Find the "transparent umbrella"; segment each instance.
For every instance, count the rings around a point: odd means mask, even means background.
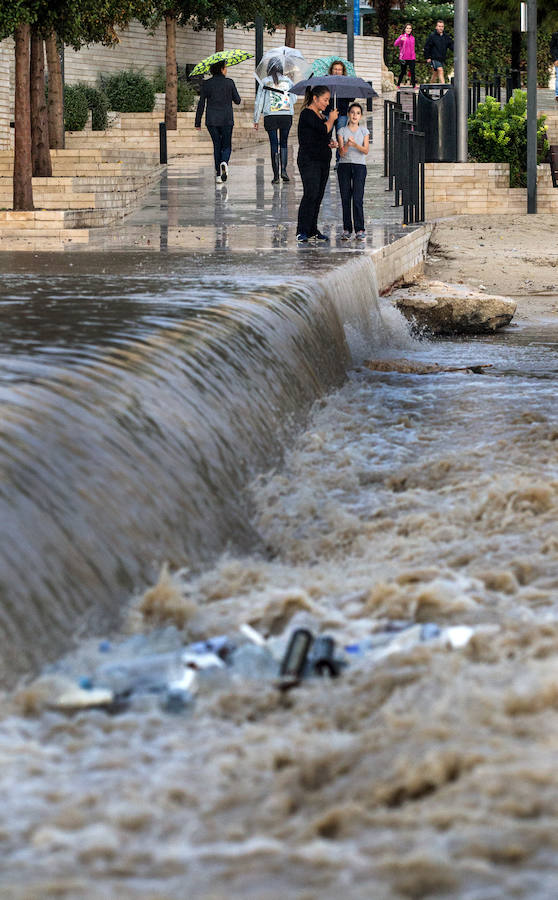
[[[257,66],[255,72],[256,78],[261,85],[263,79],[268,75],[275,64],[281,67],[282,73],[294,82],[299,81],[307,77],[312,72],[312,65],[306,61],[301,52],[295,48],[284,46],[270,49],[265,52]]]

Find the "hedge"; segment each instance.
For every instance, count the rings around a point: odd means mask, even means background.
[[[87,98],[83,85],[72,85],[66,84],[64,87],[64,127],[66,131],[81,131],[87,122],[89,110]]]
[[[509,102],[502,107],[495,98],[488,97],[485,102],[479,105],[475,114],[469,118],[469,156],[479,162],[508,162],[510,167],[510,187],[525,187],[527,182],[526,169],[527,145],[527,96],[525,91],[515,90]],[[546,135],[545,116],[541,115],[537,121],[537,148],[538,162],[543,162],[549,147]]]
[[[108,99],[105,93],[89,85],[80,83],[79,87],[83,88],[87,101],[88,109],[92,110],[92,130],[97,131],[101,131],[107,129],[107,114],[109,103]]]
[[[100,75],[98,79],[99,88],[107,95],[110,110],[124,112],[151,112],[155,105],[155,90],[152,82],[145,75],[138,71],[131,69],[122,71],[110,76]]]

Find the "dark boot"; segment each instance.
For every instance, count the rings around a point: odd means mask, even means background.
[[[280,182],[279,171],[279,153],[272,153],[271,157],[273,172],[273,178],[271,183],[275,185]]]
[[[287,173],[288,147],[284,147],[280,149],[281,163],[281,177],[284,182],[289,182],[290,179]]]

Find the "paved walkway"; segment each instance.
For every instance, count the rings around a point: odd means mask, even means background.
[[[179,250],[199,253],[209,251],[296,250],[301,253],[323,253],[333,250],[346,253],[382,247],[408,231],[401,226],[402,209],[393,207],[393,194],[386,191],[386,181],[383,176],[383,103],[376,101],[377,108],[367,119],[373,138],[368,161],[368,174],[365,197],[365,214],[368,237],[365,244],[341,243],[342,220],[340,199],[336,175],[332,168],[318,227],[330,235],[331,243],[328,247],[311,245],[296,247],[297,212],[302,192],[302,185],[296,166],[296,142],[291,139],[289,151],[290,183],[273,186],[268,141],[246,149],[234,149],[234,137],[229,179],[226,185],[215,185],[212,158],[172,159],[160,184],[146,199],[140,209],[133,213],[120,225],[90,233],[89,248],[139,249],[167,251]]]

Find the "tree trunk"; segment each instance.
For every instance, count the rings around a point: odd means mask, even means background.
[[[215,29],[215,52],[224,51],[224,19],[217,19]]]
[[[287,23],[285,27],[285,46],[294,47],[296,46],[296,23]]]
[[[31,133],[32,137],[31,149],[32,157],[32,173],[34,177],[52,177],[52,168],[49,145],[47,110],[45,91],[44,46],[43,37],[33,28],[31,32],[30,77]]]
[[[49,143],[50,149],[64,149],[63,97],[63,86],[60,57],[58,47],[56,32],[51,32],[45,42],[48,70],[48,123]]]
[[[384,62],[389,66],[388,59],[389,61],[389,26],[391,10],[391,0],[378,0],[376,5],[377,15],[377,24],[379,35],[383,38],[384,44],[384,48],[383,52],[384,58]]]
[[[176,19],[172,16],[165,16],[166,34],[166,81],[165,104],[165,123],[168,130],[177,130],[177,69],[176,46]]]
[[[15,47],[15,140],[13,186],[13,210],[33,210],[31,143],[30,88],[30,27],[27,23],[17,26],[14,33]]]

